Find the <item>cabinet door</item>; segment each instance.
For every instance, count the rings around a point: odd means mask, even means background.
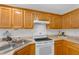
[[[74,28],[79,28],[79,10],[77,10],[71,13],[71,27]]]
[[[43,16],[44,16],[43,13],[39,12],[37,12],[36,11],[35,16],[38,17],[38,20],[43,20],[44,19]]]
[[[50,23],[48,24],[46,24],[48,29],[50,29],[50,27],[51,23],[50,25],[51,21],[51,14],[46,14],[45,12],[44,17],[45,21],[48,21]]]
[[[62,28],[65,29],[70,29],[71,27],[71,17],[69,13],[68,15],[64,15],[62,18]]]
[[[29,55],[30,52],[29,51],[30,47],[28,46],[25,47],[15,52],[14,55]]]
[[[63,53],[63,40],[59,40],[55,41],[55,42],[54,46],[55,44],[54,48],[55,47],[54,51],[56,52],[54,52],[56,56],[57,55],[62,55]]]
[[[14,55],[35,55],[35,44],[31,44],[27,46],[26,46],[21,49],[17,51],[15,51]]]
[[[73,47],[69,47],[69,55],[79,55],[79,49]]]
[[[60,25],[62,25],[62,21],[61,16],[57,15],[52,15],[50,19],[50,29],[59,29],[63,27]]]
[[[13,8],[12,11],[12,27],[15,28],[23,28],[23,23],[24,17],[23,19],[24,14],[23,16],[23,10],[21,9]]]
[[[50,17],[50,21],[49,28],[51,29],[55,28],[55,23],[54,16],[52,14]]]
[[[64,41],[64,45],[63,52],[64,55],[79,55],[79,47],[78,49],[79,44],[74,43],[69,41]]]
[[[54,21],[55,27],[53,28],[57,29],[61,29],[62,28],[61,24],[62,26],[62,21],[61,16],[57,15],[56,15],[54,19]]]
[[[34,13],[32,11],[24,10],[24,28],[30,29],[33,28],[33,23],[34,17],[32,16],[35,16],[31,13]]]
[[[29,45],[30,47],[29,53],[30,52],[29,54],[31,55],[35,55],[35,44],[31,44]]]
[[[63,52],[62,50],[63,55],[69,55],[70,51],[70,48],[66,46],[63,46]]]
[[[64,55],[69,55],[69,50],[68,45],[70,45],[69,42],[64,40],[63,43],[63,52],[62,50],[63,54]]]
[[[62,46],[55,46],[55,53],[54,51],[55,55],[62,55]]]
[[[0,28],[11,28],[11,8],[7,7],[4,7],[0,6]]]

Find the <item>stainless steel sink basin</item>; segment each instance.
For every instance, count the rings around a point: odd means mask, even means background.
[[[17,48],[21,46],[30,42],[32,41],[29,40],[21,40],[18,42],[14,41],[16,42],[11,41],[7,43],[10,43],[5,45],[1,47],[0,48],[0,53],[3,52],[1,53],[5,53]]]
[[[4,50],[11,47],[10,46],[8,43],[7,45],[5,45],[1,47],[0,46],[0,51]]]

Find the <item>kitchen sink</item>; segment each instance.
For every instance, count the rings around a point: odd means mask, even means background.
[[[5,45],[1,47],[0,46],[0,51],[4,50],[11,47],[10,46],[8,43],[7,45]]]
[[[8,44],[6,44],[0,47],[0,53],[5,53],[17,48],[21,46],[30,42],[32,41],[28,40],[19,40],[18,42],[16,41],[9,41]]]

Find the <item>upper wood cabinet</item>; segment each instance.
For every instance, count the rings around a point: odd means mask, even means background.
[[[63,29],[67,29],[71,28],[71,17],[69,13],[68,15],[64,15],[62,18],[62,27]]]
[[[50,26],[49,24],[50,29],[61,29],[62,27],[62,21],[61,16],[57,15],[51,15],[50,20]]]
[[[78,9],[76,10],[75,10],[69,13],[62,16],[63,23],[62,24],[62,28],[65,29],[74,29],[79,28],[79,9]]]
[[[12,17],[11,13],[12,15],[11,8],[2,6],[0,6],[0,7],[0,28],[11,28],[11,15]]]
[[[12,27],[15,28],[23,28],[23,23],[24,19],[23,15],[24,17],[24,13],[22,9],[14,8],[12,8]]]
[[[31,29],[33,28],[33,23],[34,17],[33,12],[28,10],[24,10],[24,28]]]
[[[40,12],[36,12],[35,14],[36,18],[37,16],[39,20],[44,20],[44,13]]]
[[[34,21],[36,16],[37,16],[39,20],[48,21],[51,23],[47,24],[47,28],[52,29],[60,29],[61,27],[61,23],[62,21],[60,16],[58,15],[53,14],[53,15],[49,13],[47,13],[36,11],[19,8],[9,7],[4,6],[0,6],[0,28],[19,28],[32,29],[34,24],[33,25],[33,21]]]
[[[71,22],[71,28],[79,28],[79,9],[76,10],[70,13],[71,15],[71,20],[70,18]]]
[[[50,25],[51,21],[50,22],[51,18],[51,14],[44,14],[44,19],[50,23],[48,25],[47,23],[47,28],[50,29]]]

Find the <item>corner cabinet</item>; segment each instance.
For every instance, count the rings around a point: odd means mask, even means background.
[[[11,28],[11,19],[12,13],[11,10],[12,12],[11,8],[7,7],[0,6],[0,28]]]
[[[58,40],[56,41],[55,42],[55,55],[79,55],[79,44],[68,41],[64,40]]]
[[[62,19],[60,15],[51,15],[50,17],[50,21],[49,28],[52,29],[62,29]]]
[[[35,44],[28,44],[30,45],[26,46],[23,48],[17,51],[15,51],[14,55],[35,55]]]
[[[23,20],[24,18],[23,19],[24,13],[22,9],[15,8],[12,8],[12,28],[23,28]]]

